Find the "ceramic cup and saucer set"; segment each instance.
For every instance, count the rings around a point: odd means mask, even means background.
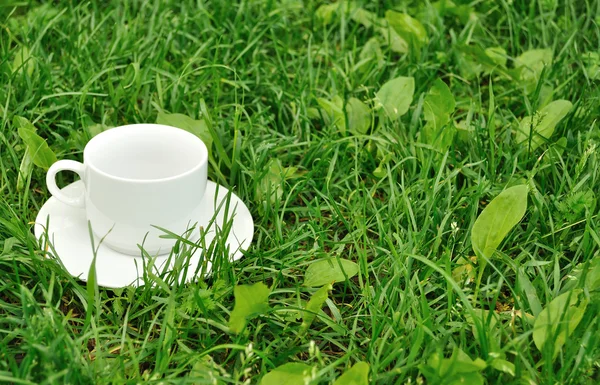
[[[178,235],[186,234],[186,239],[193,243],[203,236],[202,242],[198,242],[189,261],[188,272],[195,272],[203,251],[201,245],[209,245],[226,223],[229,230],[225,242],[231,261],[239,259],[252,241],[254,230],[253,219],[246,205],[228,189],[207,179],[208,151],[201,139],[186,131],[169,126],[153,124],[133,124],[110,129],[93,137],[83,151],[83,163],[69,160],[61,160],[53,164],[48,171],[46,183],[52,196],[42,207],[36,218],[35,234],[38,239],[51,245],[45,248],[59,260],[71,275],[86,281],[95,254],[96,277],[99,286],[115,288],[144,285],[144,267],[152,268],[154,274],[169,270],[174,261],[170,254],[177,240],[166,235],[165,230]],[[79,180],[61,189],[56,184],[56,174],[61,171],[71,171],[79,175]],[[189,273],[185,281],[202,278]],[[92,229],[96,254],[93,250],[89,224]],[[147,264],[149,255],[154,263]]]

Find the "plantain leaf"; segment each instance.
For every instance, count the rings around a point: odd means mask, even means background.
[[[270,289],[264,284],[260,282],[251,285],[239,285],[234,288],[235,305],[233,310],[230,315],[229,325],[231,332],[238,334],[244,330],[247,320],[257,315],[263,314],[268,311],[268,298],[270,294]]]
[[[523,86],[526,92],[530,93],[534,91],[540,79],[544,67],[551,64],[553,59],[553,54],[551,49],[531,49],[523,53],[515,59],[515,67],[518,72],[519,85]]]
[[[265,375],[261,380],[259,385],[310,385],[315,383],[315,379],[313,377],[313,367],[306,364],[292,362],[294,363],[288,363],[281,365]]]
[[[516,136],[517,143],[523,143],[528,144],[531,136],[531,149],[534,150],[547,141],[553,133],[557,124],[567,115],[572,108],[572,102],[565,100],[557,100],[550,103],[532,116],[527,116],[521,120]]]
[[[368,377],[369,369],[369,364],[365,362],[361,361],[355,364],[348,370],[344,373],[335,381],[333,385],[369,385]]]
[[[298,178],[301,174],[296,167],[292,166],[288,167],[283,167],[280,160],[274,157],[269,163],[268,168],[268,172],[261,178],[259,183],[256,186],[256,194],[259,200],[268,200],[272,203],[282,199],[284,191],[284,182],[289,179]]]
[[[358,265],[354,262],[344,259],[329,258],[313,262],[307,269],[305,275],[304,286],[313,287],[318,287],[336,282],[342,282],[352,277],[358,273]]]
[[[438,352],[432,354],[425,364],[419,365],[419,368],[426,378],[428,383],[445,384],[451,384],[455,385],[464,384],[476,385],[484,383],[483,376],[479,373],[487,367],[487,363],[480,358],[473,360],[464,352],[460,348],[455,348],[450,358],[445,358]]]
[[[346,120],[343,109],[343,101],[340,97],[336,95],[332,99],[331,101],[323,98],[317,98],[317,102],[321,108],[323,112],[326,124],[330,125],[334,125],[338,128],[341,133],[346,133]]]
[[[571,290],[579,286],[583,286],[587,290],[591,292],[600,290],[600,255],[596,255],[589,261],[578,264],[567,276],[567,280],[562,289],[564,291]],[[585,281],[581,282],[584,277],[585,275]]]
[[[31,77],[35,68],[35,63],[32,57],[31,57],[29,49],[25,46],[20,47],[17,51],[11,67],[13,73],[21,73],[25,72],[29,77]]]
[[[415,85],[413,77],[398,77],[385,83],[376,94],[376,108],[383,108],[386,114],[390,120],[396,120],[407,112],[413,99]]]
[[[335,14],[339,7],[339,3],[335,2],[337,3],[327,4],[321,5],[315,12],[315,16],[324,24],[322,25],[327,25],[331,23]]]
[[[542,311],[537,317],[534,323],[533,334],[534,343],[541,352],[548,342],[553,344],[553,357],[556,356],[566,341],[567,337],[573,333],[583,317],[587,304],[587,300],[579,297],[584,291],[580,289],[576,289],[560,295],[551,301]]]
[[[367,105],[366,105],[358,99],[354,98],[350,98],[346,105],[346,110],[348,127],[349,131],[358,134],[366,134],[371,124],[371,111]]]
[[[47,170],[53,163],[57,161],[56,155],[48,145],[46,141],[35,132],[35,127],[25,118],[16,116],[13,120],[13,124],[17,129],[19,136],[27,147],[27,152],[26,156],[30,156],[33,163],[37,166]]]
[[[447,125],[450,121],[450,115],[454,112],[455,106],[455,100],[450,90],[444,81],[439,78],[435,80],[433,85],[424,99],[423,109],[426,122],[422,132],[424,142],[432,146],[441,152],[445,152],[452,142],[457,129],[453,125]]]
[[[391,51],[399,53],[404,53],[408,52],[409,45],[407,41],[403,38],[392,28],[388,26],[383,27],[377,27],[376,29],[382,38],[384,42],[388,45]]]
[[[377,17],[374,13],[367,11],[359,7],[351,11],[351,19],[357,22],[367,28],[371,28],[376,21],[377,21]]]
[[[527,206],[527,201],[528,189],[526,185],[518,185],[506,189],[490,202],[487,206],[481,213],[475,222],[472,229],[471,238],[472,246],[478,258],[486,260],[491,258],[502,241],[513,227],[521,220],[525,213]]]
[[[392,29],[403,39],[410,42],[411,46],[418,50],[424,45],[427,44],[428,40],[427,32],[421,22],[407,14],[389,10],[385,14],[385,18]]]
[[[313,294],[307,304],[303,313],[303,321],[300,328],[300,335],[304,334],[308,329],[314,320],[317,314],[321,309],[328,297],[328,293],[332,288],[331,282],[323,286]]]
[[[588,77],[593,80],[600,79],[600,55],[596,52],[588,52],[582,55],[582,59],[585,65],[585,72]]]

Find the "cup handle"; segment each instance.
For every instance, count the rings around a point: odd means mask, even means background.
[[[74,172],[78,174],[83,181],[84,177],[84,165],[80,162],[69,160],[60,160],[51,165],[47,173],[46,180],[47,187],[52,196],[56,197],[59,201],[72,206],[81,208],[85,207],[84,193],[80,196],[76,197],[69,196],[63,193],[59,187],[57,186],[55,178],[57,173],[65,170]]]

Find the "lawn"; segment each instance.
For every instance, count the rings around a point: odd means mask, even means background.
[[[2,0],[0,10],[0,383],[29,384],[305,384],[592,384],[600,382],[600,232],[597,195],[600,190],[600,89],[600,3],[596,0],[363,1],[263,0],[68,1]],[[188,128],[210,144],[209,179],[233,190],[248,206],[255,221],[254,239],[241,261],[220,260],[208,277],[185,284],[169,273],[152,278],[155,284],[110,290],[70,276],[33,233],[35,216],[49,196],[45,183],[46,168],[57,159],[81,160],[84,146],[97,133],[124,124],[160,121]],[[213,259],[225,252],[218,241],[205,256]],[[61,186],[75,179],[72,174],[62,173]]]

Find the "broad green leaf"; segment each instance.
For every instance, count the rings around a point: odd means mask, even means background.
[[[424,108],[427,107],[425,110],[425,119],[428,121],[434,120],[438,117],[444,115],[449,115],[453,113],[455,108],[455,100],[449,88],[444,81],[438,78],[434,82],[424,100]]]
[[[37,131],[36,127],[26,118],[19,116],[14,116],[13,121],[13,126],[17,128],[17,129],[22,128],[33,131]]]
[[[490,47],[485,49],[478,45],[474,44],[472,45],[464,45],[458,46],[458,69],[463,77],[470,79],[476,78],[483,72],[487,74],[491,73],[495,71],[506,72],[505,68],[507,59],[506,51],[500,47]]]
[[[438,0],[434,2],[431,2],[431,5],[436,17],[440,17],[442,18],[446,16],[450,11],[456,7],[456,4],[451,0]]]
[[[444,358],[437,352],[431,355],[426,364],[419,365],[419,368],[426,377],[428,382],[435,383],[442,381],[443,384],[483,384],[483,378],[479,373],[488,366],[480,357],[473,360],[459,348],[455,348],[454,352],[450,358]]]
[[[553,57],[552,50],[547,48],[548,49],[533,49],[526,51],[516,58],[515,59],[515,68],[526,68],[532,71],[540,70],[546,65],[551,64]]]
[[[554,142],[550,148],[549,161],[553,162],[557,162],[562,156],[564,152],[567,148],[568,141],[566,137],[562,136],[564,137],[559,138],[556,142]]]
[[[477,45],[458,45],[457,62],[458,70],[461,76],[467,79],[477,78],[484,69],[484,62],[489,60],[491,62],[481,47]]]
[[[427,33],[423,25],[416,19],[405,13],[400,13],[389,9],[385,14],[385,18],[390,26],[400,37],[409,42],[411,42],[416,49],[420,49],[420,47],[428,42],[428,38]]]
[[[600,256],[596,255],[589,263],[589,265],[585,274],[585,280],[584,287],[589,291],[593,291],[600,290]]]
[[[475,128],[473,124],[469,124],[466,119],[458,121],[454,124],[457,134],[456,136],[458,140],[464,142],[468,142],[474,137],[475,133]]]
[[[369,385],[368,377],[369,369],[369,364],[365,362],[361,361],[354,365],[347,371],[340,376],[334,383],[334,385]]]
[[[578,264],[572,272],[567,277],[568,280],[563,287],[563,291],[571,290],[581,285],[581,279],[585,274],[585,281],[582,286],[591,292],[600,290],[600,255],[596,255],[590,260],[584,263]]]
[[[535,149],[545,142],[550,138],[554,131],[556,126],[568,113],[572,107],[572,102],[565,100],[557,100],[550,103],[545,107],[536,113],[533,117],[527,116],[521,120],[516,136],[517,143],[523,143],[528,144],[531,135],[531,150]]]
[[[378,108],[382,107],[390,120],[396,120],[407,112],[413,99],[415,85],[413,77],[398,77],[385,83],[376,94],[376,107]]]
[[[268,298],[270,294],[270,289],[264,284],[260,282],[251,285],[239,285],[234,288],[235,305],[233,310],[230,315],[229,325],[231,332],[238,334],[244,330],[247,321],[253,317],[264,313],[268,311]]]
[[[256,191],[258,199],[263,200],[269,199],[272,204],[283,197],[283,185],[285,180],[299,177],[301,174],[296,167],[283,167],[280,160],[277,158],[273,158],[268,165],[268,172],[265,174],[257,185],[257,191]]]
[[[452,373],[469,373],[481,371],[487,367],[487,364],[482,359],[478,358],[473,360],[462,350],[457,348],[450,360],[452,360],[451,364],[454,365],[450,371]]]
[[[33,131],[23,128],[19,128],[18,133],[21,138],[28,148],[28,152],[34,164],[46,170],[57,160],[55,153],[50,149],[46,141]]]
[[[304,334],[308,329],[314,320],[317,314],[321,309],[328,297],[328,293],[332,288],[331,282],[323,286],[312,295],[306,306],[305,311],[302,312],[303,316],[303,321],[300,328],[300,334]]]
[[[341,133],[346,133],[346,121],[343,109],[343,101],[340,97],[336,95],[332,99],[331,101],[321,98],[317,98],[317,102],[323,111],[326,122],[326,124],[330,125],[334,125],[338,128]]]
[[[472,247],[479,258],[484,260],[491,259],[494,253],[502,241],[513,227],[519,223],[524,216],[527,206],[527,201],[528,189],[527,185],[518,185],[508,188],[502,192],[488,204],[478,217],[473,226],[471,236]]]
[[[87,299],[87,303],[85,324],[84,328],[88,326],[94,310],[99,311],[100,309],[100,297],[99,288],[97,282],[96,263],[98,250],[95,241],[93,233],[91,221],[88,220],[88,230],[89,238],[93,255],[93,258],[89,268],[86,285]],[[98,246],[103,242],[106,236],[100,239]]]
[[[32,75],[35,68],[35,63],[33,59],[30,54],[29,48],[23,46],[16,51],[14,59],[12,65],[12,69],[11,67],[13,73],[21,73],[24,71],[29,77]]]
[[[453,1],[449,0],[439,0],[432,3],[432,8],[437,11],[440,17],[451,16],[457,17],[462,24],[466,24],[470,21],[476,20],[477,16],[472,6],[467,4],[456,5]]]
[[[460,76],[468,80],[475,79],[480,75],[483,70],[483,65],[477,62],[466,56],[461,56],[463,57],[459,57],[457,66]]]
[[[94,252],[93,258],[90,266],[87,278],[86,285],[86,289],[88,296],[87,301],[88,299],[88,312],[95,302],[96,297],[96,293],[98,289],[97,283],[96,262],[97,258],[97,254]]]
[[[320,20],[321,20],[324,25],[330,24],[335,14],[339,7],[339,3],[337,1],[336,3],[321,5],[315,12],[315,16]]]
[[[485,54],[496,64],[502,67],[505,67],[507,62],[507,55],[506,50],[501,47],[489,47],[484,50]]]
[[[450,379],[444,382],[445,385],[462,385],[466,384],[473,385],[484,385],[484,378],[480,373],[476,372],[471,372],[469,373],[460,373],[454,376]]]
[[[471,4],[462,4],[457,6],[453,9],[452,9],[451,13],[455,16],[464,24],[470,23],[478,24],[479,17]]]
[[[6,239],[5,238],[2,252],[0,255],[5,255],[9,253],[10,253],[14,246],[19,244],[21,243],[17,238],[13,237],[10,237]]]
[[[386,176],[387,174],[386,169],[385,167],[387,162],[385,162],[382,160],[379,165],[375,169],[372,174],[376,177],[380,179]]]
[[[351,11],[351,19],[357,22],[367,28],[371,27],[377,19],[377,16],[373,13],[365,10],[359,7]]]
[[[433,85],[424,99],[423,109],[426,122],[422,132],[424,142],[431,145],[440,151],[445,152],[451,144],[456,131],[453,125],[449,126],[450,116],[454,111],[455,107],[455,100],[447,85],[439,78],[435,80]]]
[[[408,52],[408,42],[401,36],[398,33],[395,29],[391,27],[386,19],[378,19],[375,13],[367,11],[359,7],[358,8],[352,9],[350,14],[351,19],[363,25],[364,27],[369,28],[374,27],[375,31],[379,34],[386,45],[388,45],[391,51],[399,53],[404,53]]]
[[[311,263],[305,273],[304,286],[313,287],[318,287],[336,282],[342,282],[352,277],[358,273],[358,265],[354,262],[344,259],[328,258]]]
[[[367,105],[366,105],[358,99],[354,98],[350,98],[346,105],[346,109],[348,124],[348,129],[352,132],[356,134],[366,134],[371,124],[371,111]]]
[[[169,114],[170,113],[159,112],[158,114],[156,123],[179,128],[187,131],[199,137],[205,144],[210,154],[211,152],[213,139],[206,123],[203,119],[196,120],[186,115],[177,113]]]
[[[515,375],[515,365],[512,363],[506,360],[498,358],[495,358],[490,362],[490,366],[495,369],[508,374],[514,377]]]
[[[373,172],[373,175],[378,178],[382,178],[386,176],[387,174],[387,166],[390,161],[393,157],[393,153],[388,153],[382,157],[378,166]],[[379,153],[379,148],[378,151]]]
[[[300,363],[286,363],[276,368],[264,376],[260,381],[260,385],[310,385],[316,382],[315,375],[315,368],[306,364]]]
[[[551,64],[553,59],[553,54],[551,49],[533,49],[523,53],[515,59],[515,67],[518,71],[519,75],[519,84],[524,86],[526,92],[530,93],[534,91],[545,66]]]
[[[311,120],[313,119],[317,119],[321,118],[321,113],[320,113],[318,108],[313,107],[309,107],[307,110],[307,115]]]
[[[46,141],[35,132],[35,128],[27,119],[17,116],[13,120],[14,127],[17,127],[18,134],[27,147],[27,150],[34,164],[46,170],[57,160],[55,153],[51,150]]]
[[[384,58],[383,53],[381,49],[379,39],[376,37],[371,37],[365,44],[361,50],[360,55],[359,53],[359,58],[361,62],[367,62],[375,59],[378,64],[383,64]]]
[[[537,317],[534,324],[533,333],[534,343],[541,352],[547,342],[553,343],[553,357],[556,356],[566,341],[567,337],[571,335],[578,325],[583,317],[587,305],[587,301],[579,296],[584,292],[580,289],[576,289],[560,295],[551,301],[542,311]]]
[[[402,53],[408,52],[408,42],[403,38],[392,28],[386,25],[388,23],[385,22],[383,27],[377,27],[376,29],[384,41],[389,47],[393,52]]]
[[[594,80],[600,79],[600,55],[596,52],[588,52],[582,55],[583,63],[584,61],[586,75],[591,79]]]
[[[23,156],[19,169],[19,173],[17,179],[17,184],[16,189],[20,192],[25,188],[25,184],[32,170],[34,165],[32,159],[29,149],[29,147],[27,147]]]
[[[555,89],[549,85],[543,84],[540,88],[538,98],[538,109],[541,109],[545,107],[551,102],[554,95]]]

